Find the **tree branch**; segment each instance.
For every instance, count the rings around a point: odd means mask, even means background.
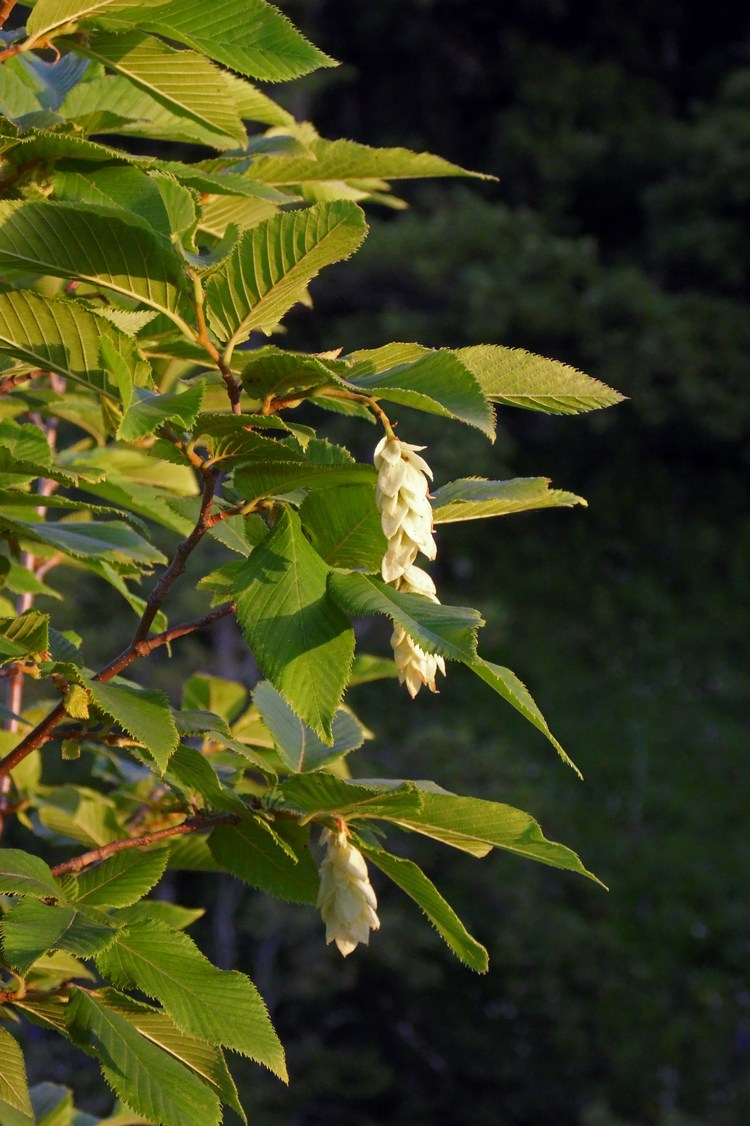
[[[0,4],[0,28],[2,28],[10,15],[18,0],[3,0]]]
[[[191,533],[178,547],[170,564],[160,577],[148,597],[145,609],[131,643],[131,648],[147,637],[152,624],[175,580],[184,573],[189,556],[212,525],[211,518],[211,511],[220,471],[214,467],[203,471],[204,485],[202,502],[197,522]]]
[[[240,400],[242,388],[222,356],[210,338],[206,321],[204,308],[205,296],[201,280],[196,274],[192,274],[194,290],[196,317],[198,329],[195,340],[203,348],[215,363],[225,383],[230,405],[233,413],[240,414],[241,410]]]
[[[212,525],[211,509],[220,472],[213,468],[203,470],[204,492],[199,515],[192,532],[177,548],[172,561],[156,583],[147,600],[145,609],[130,645],[95,677],[98,681],[106,682],[138,658],[173,639],[227,615],[233,611],[234,603],[227,603],[197,622],[176,627],[150,639],[148,635],[151,626],[174,582],[184,572],[189,556]],[[57,725],[67,714],[62,701],[11,751],[0,762],[0,780],[10,774],[32,751],[40,748],[53,737]]]
[[[212,829],[219,825],[237,824],[240,819],[239,814],[223,813],[208,817],[193,817],[175,826],[134,837],[117,840],[101,847],[82,854],[52,868],[52,872],[56,876],[78,872],[91,865],[105,860],[119,852],[128,849],[145,847],[158,841],[181,835]]]
[[[105,683],[117,675],[137,659],[147,656],[155,649],[212,624],[234,613],[236,609],[236,602],[227,602],[198,619],[175,626],[157,635],[134,642],[98,674],[94,679]]]

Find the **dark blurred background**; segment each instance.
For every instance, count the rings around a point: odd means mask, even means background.
[[[750,349],[750,9],[745,5],[625,0],[286,0],[282,8],[344,66],[307,79],[281,97],[328,136],[427,149],[500,179],[489,185],[448,182],[405,189],[412,209],[402,215],[370,210],[373,231],[360,255],[317,281],[314,312],[294,316],[289,341],[310,348],[375,346],[393,338],[454,347],[481,341],[521,346],[577,365],[627,394],[630,402],[596,416],[560,419],[505,409],[494,449],[470,431],[402,412],[403,437],[426,442],[438,477],[542,475],[589,498],[590,507],[442,528],[437,575],[443,599],[478,605],[485,615],[484,653],[521,674],[587,779],[580,784],[536,733],[467,674],[452,667],[439,698],[403,700],[390,682],[358,691],[361,711],[380,737],[353,766],[361,774],[397,772],[529,808],[552,836],[572,845],[611,888],[609,895],[574,877],[496,854],[481,862],[420,841],[408,846],[491,952],[491,973],[478,979],[454,962],[429,926],[394,890],[381,888],[383,930],[346,962],[315,944],[317,921],[250,896],[235,910],[238,947],[265,989],[290,1053],[291,1090],[249,1080],[245,1091],[256,1123],[440,1126],[735,1126],[750,1121],[750,965],[747,635],[750,631],[747,372]]]
[[[209,913],[194,933],[218,963],[246,968],[263,991],[288,1050],[292,1083],[289,1091],[248,1063],[234,1069],[256,1126],[734,1126],[750,1122],[750,917],[746,891],[750,857],[746,638],[750,632],[747,379],[750,194],[750,11],[746,4],[701,5],[667,0],[284,0],[280,6],[343,66],[272,93],[329,136],[429,150],[500,179],[498,183],[448,182],[403,188],[409,212],[370,209],[373,233],[357,258],[317,279],[314,310],[294,314],[286,343],[312,349],[365,347],[400,339],[454,346],[483,342],[520,346],[575,364],[629,396],[629,402],[601,414],[563,419],[503,409],[495,447],[473,432],[401,411],[403,438],[427,443],[438,483],[456,476],[543,476],[588,498],[590,506],[441,528],[436,576],[443,600],[477,605],[489,623],[481,635],[484,655],[514,669],[528,683],[553,728],[587,777],[581,784],[539,735],[469,674],[452,666],[439,696],[409,700],[393,681],[357,688],[352,702],[379,736],[351,763],[357,775],[406,775],[527,808],[611,887],[609,894],[578,878],[498,854],[481,861],[415,838],[401,848],[422,864],[491,954],[491,971],[480,979],[459,965],[410,902],[380,884],[382,930],[345,962],[323,942],[320,918],[207,875],[180,877],[173,889],[187,903],[209,902]],[[45,1050],[33,1062],[41,1078],[71,1079],[68,1055],[55,1062]],[[230,636],[223,636],[214,672],[237,673]],[[211,656],[191,638],[179,659],[208,669]],[[386,652],[388,631],[372,626],[363,647]],[[360,429],[353,436],[366,457],[373,439]]]

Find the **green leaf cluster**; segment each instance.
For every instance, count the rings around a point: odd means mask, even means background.
[[[0,71],[0,382],[0,664],[11,688],[0,745],[0,830],[25,834],[0,848],[0,1018],[0,1122],[83,1124],[67,1090],[46,1083],[29,1091],[18,1029],[27,1021],[56,1032],[95,1059],[119,1103],[111,1119],[179,1126],[219,1123],[224,1104],[245,1118],[224,1053],[236,1051],[287,1081],[284,1053],[261,995],[247,975],[213,966],[185,930],[201,913],[152,895],[168,869],[224,872],[269,895],[314,909],[320,894],[321,830],[345,840],[418,905],[459,960],[485,972],[488,955],[419,866],[389,849],[391,836],[416,832],[479,859],[495,848],[591,877],[572,851],[546,839],[532,816],[503,804],[445,792],[436,783],[356,778],[352,757],[372,734],[352,709],[348,691],[377,679],[390,702],[402,671],[374,630],[376,654],[358,651],[359,618],[385,616],[413,655],[463,665],[528,720],[570,762],[525,686],[511,671],[479,655],[480,612],[431,599],[380,579],[387,542],[377,470],[355,434],[359,421],[374,422],[390,440],[403,409],[403,442],[414,411],[494,438],[496,406],[566,415],[613,405],[620,395],[565,364],[499,345],[453,349],[398,342],[367,350],[312,354],[270,343],[295,305],[310,304],[317,274],[354,254],[368,233],[362,203],[396,205],[391,180],[471,174],[433,155],[322,138],[252,83],[288,80],[334,64],[266,0],[217,0],[210,12],[195,0],[36,0]],[[184,684],[180,704],[142,674],[148,659],[234,618],[261,674],[254,687],[199,671]],[[466,477],[435,485],[427,510],[436,525],[585,502],[541,477],[504,481]],[[81,610],[73,631],[57,605],[91,585],[112,614],[130,619],[129,640],[100,666],[91,634],[103,630]],[[174,621],[172,591],[189,567],[198,569],[195,617]],[[143,154],[145,140],[174,142],[175,160]],[[348,446],[331,439],[331,412],[354,431]],[[27,849],[30,835],[47,860]]]

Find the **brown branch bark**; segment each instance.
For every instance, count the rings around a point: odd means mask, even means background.
[[[0,28],[2,28],[10,15],[18,0],[3,0],[0,4]]]
[[[232,614],[236,608],[234,601],[223,604],[204,616],[191,622],[181,624],[152,637],[132,644],[95,677],[98,681],[107,682],[140,657],[149,655],[153,650],[178,638],[196,631]],[[61,701],[6,757],[0,760],[0,779],[5,777],[32,751],[41,747],[54,736],[56,727],[65,716],[65,707]]]
[[[147,654],[160,645],[231,613],[235,604],[227,603],[196,623],[187,623],[149,639],[148,634],[154,619],[176,579],[184,573],[189,556],[213,524],[211,509],[220,473],[218,469],[205,469],[203,473],[204,485],[203,496],[199,516],[191,533],[178,547],[170,564],[157,581],[148,598],[144,612],[129,647],[96,675],[96,679],[105,683],[139,657]],[[6,778],[32,751],[40,748],[53,737],[57,724],[67,715],[62,701],[11,751],[0,762],[0,779]]]
[[[148,597],[145,609],[131,643],[131,648],[147,637],[152,624],[175,580],[184,573],[189,556],[212,525],[211,518],[211,510],[219,476],[219,469],[209,469],[204,471],[204,486],[202,502],[197,522],[191,533],[178,547],[170,564],[160,577]]]
[[[192,817],[178,825],[138,836],[114,841],[97,849],[82,854],[52,868],[52,872],[56,876],[78,872],[91,865],[107,859],[117,853],[128,849],[145,847],[159,841],[179,835],[189,834],[205,830],[210,830],[219,825],[235,824],[239,822],[239,815],[232,813],[225,813],[207,817]]]

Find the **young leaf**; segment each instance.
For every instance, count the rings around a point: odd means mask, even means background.
[[[259,156],[252,165],[253,176],[267,183],[279,186],[292,186],[333,181],[348,181],[374,178],[384,180],[450,176],[489,178],[468,171],[437,156],[427,153],[417,153],[401,148],[375,148],[348,140],[330,140],[315,138],[309,143],[309,155],[273,156]]]
[[[16,1039],[0,1025],[0,1102],[17,1111],[33,1119],[33,1110],[30,1099],[24,1059],[21,1048]],[[0,1117],[2,1112],[0,1107]]]
[[[0,618],[0,664],[36,656],[47,651],[49,647],[49,615],[30,610],[15,618]]]
[[[410,897],[416,902],[456,956],[475,972],[486,973],[489,967],[488,951],[471,936],[453,910],[420,868],[410,860],[397,857],[383,850],[362,845],[362,851],[371,862],[382,871]]]
[[[543,733],[555,748],[562,759],[569,766],[582,778],[582,774],[549,729],[547,723],[527,688],[511,670],[478,658],[472,661],[466,662],[473,671],[527,719],[534,726]]]
[[[203,673],[195,674],[186,681],[183,687],[182,705],[183,709],[203,710],[215,713],[230,724],[244,710],[248,701],[247,688],[239,682]]]
[[[449,659],[471,663],[476,657],[476,629],[484,623],[478,612],[470,608],[437,604],[420,595],[400,593],[392,587],[369,575],[331,573],[328,585],[331,596],[346,612],[355,615],[385,614],[405,630],[426,652],[439,654]]]
[[[164,422],[173,421],[182,429],[186,430],[192,428],[200,410],[206,385],[198,383],[180,393],[172,393],[156,395],[143,390],[135,401],[128,408],[117,431],[117,438],[123,441],[135,441],[151,434]]]
[[[103,916],[93,917],[71,905],[56,906],[27,900],[8,911],[1,919],[3,955],[14,969],[24,975],[39,957],[54,949],[62,949],[80,957],[89,957],[106,947],[115,937],[117,925]]]
[[[298,489],[330,489],[330,486],[371,483],[374,490],[376,475],[373,466],[361,463],[337,465],[318,465],[300,461],[291,462],[275,461],[270,463],[249,463],[238,468],[234,475],[234,487],[247,499],[256,499],[271,495],[284,495]]]
[[[250,818],[235,826],[221,826],[214,830],[208,842],[212,854],[223,869],[252,886],[284,900],[315,905],[318,893],[318,874],[308,846],[309,831],[294,824],[275,824],[272,828],[267,822],[257,818]]]
[[[186,286],[181,258],[168,242],[117,215],[100,213],[77,204],[15,201],[0,201],[0,265],[52,276],[86,281],[125,297],[134,298],[161,312],[175,314]]]
[[[100,996],[111,1010],[124,1016],[142,1035],[168,1052],[204,1080],[227,1105],[231,1106],[245,1123],[247,1118],[239,1102],[236,1088],[221,1049],[190,1036],[179,1030],[166,1013],[147,1005],[133,1001],[117,991],[109,989],[100,991]]]
[[[349,358],[353,365],[348,375],[352,386],[377,398],[398,403],[433,414],[458,420],[479,429],[493,442],[495,432],[493,410],[479,382],[468,366],[454,353],[446,349],[431,351],[418,348],[420,355],[416,358],[414,345],[391,344],[380,349],[355,353]]]
[[[137,11],[138,25],[183,43],[243,74],[267,81],[278,81],[296,78],[320,67],[336,66],[335,62],[315,47],[297,31],[285,16],[265,0],[214,0],[210,19],[206,19],[205,8],[201,0],[172,0],[161,4],[153,13]]]
[[[114,396],[108,388],[108,379],[102,367],[100,347],[103,338],[108,339],[133,373],[134,382],[148,381],[148,366],[138,354],[135,342],[102,316],[97,315],[74,301],[46,298],[31,291],[0,292],[0,348],[35,368],[56,373],[78,384],[93,388],[103,395]]]
[[[261,997],[249,978],[236,971],[222,971],[213,966],[185,934],[171,931],[158,925],[134,926],[96,960],[101,972],[120,986],[133,985],[162,1004],[179,1028],[210,1043],[222,1044],[263,1064],[285,1081],[287,1077],[283,1052]]]
[[[42,543],[76,559],[88,559],[115,564],[137,564],[146,569],[164,561],[164,555],[122,521],[77,521],[37,522],[17,520],[3,513],[0,517],[0,524],[16,535],[21,542]]]
[[[278,791],[284,803],[312,817],[324,813],[336,814],[344,818],[371,819],[398,821],[418,812],[421,805],[421,797],[414,783],[405,783],[401,785],[372,785],[348,782],[325,773],[295,775],[279,785]]]
[[[68,1009],[68,1026],[73,1039],[85,1050],[99,1059],[105,1079],[119,1097],[148,1119],[166,1126],[193,1126],[198,1121],[207,1126],[218,1126],[221,1115],[219,1099],[213,1090],[196,1074],[172,1055],[146,1037],[123,1012],[110,1007],[104,997],[74,987]]]
[[[180,741],[167,698],[162,692],[149,691],[132,686],[112,683],[105,684],[82,676],[83,682],[89,691],[93,701],[99,709],[112,718],[129,734],[144,745],[162,771]]]
[[[504,481],[493,481],[477,478],[458,479],[436,490],[431,499],[435,524],[450,523],[484,518],[518,512],[551,507],[586,505],[586,500],[571,493],[550,488],[549,478],[535,478],[523,478]]]
[[[104,793],[83,787],[71,785],[58,785],[36,799],[38,815],[41,824],[55,833],[90,847],[97,847],[117,839],[123,835],[123,829],[117,819],[115,801]]]
[[[333,568],[378,573],[387,547],[387,540],[382,530],[380,515],[376,506],[374,488],[369,485],[352,485],[345,488],[317,490],[308,494],[299,510],[300,519],[317,553]]]
[[[29,896],[36,899],[64,899],[61,887],[57,882],[48,866],[39,858],[21,850],[4,847],[0,850],[0,895]]]
[[[261,670],[301,718],[326,741],[333,738],[331,724],[340,703],[351,665],[354,646],[354,636],[348,619],[326,593],[327,567],[304,537],[298,515],[284,508],[271,534],[252,553],[239,570],[235,582],[238,620]]]
[[[455,354],[475,376],[487,397],[498,403],[556,414],[575,414],[614,405],[624,399],[620,393],[566,364],[517,349],[493,345],[480,345],[456,350]]]
[[[357,749],[364,742],[365,732],[358,720],[349,712],[342,708],[337,711],[332,722],[333,744],[328,745],[319,739],[313,730],[300,720],[283,698],[269,682],[264,681],[256,686],[253,696],[254,703],[273,738],[281,761],[288,771],[299,773],[317,769]]]
[[[209,60],[193,52],[176,50],[160,40],[138,31],[121,34],[97,33],[86,39],[85,53],[127,79],[179,116],[187,118],[210,130],[223,139],[220,143],[222,150],[246,143],[246,132],[220,70]]]
[[[246,231],[227,260],[211,277],[206,290],[206,302],[210,326],[219,338],[231,350],[254,330],[269,332],[292,306],[304,298],[308,284],[323,267],[348,257],[359,247],[367,231],[363,213],[355,204],[345,202],[319,204],[306,210],[279,214]]]
[[[433,838],[478,857],[484,856],[493,846],[554,867],[579,873],[597,882],[597,878],[587,871],[576,854],[565,846],[546,839],[538,823],[526,812],[501,803],[440,792],[420,790],[421,806],[416,815],[410,815],[399,820],[401,826]]]
[[[141,900],[159,881],[164,873],[168,858],[168,849],[149,850],[133,849],[124,851],[85,871],[78,878],[77,902],[87,906],[106,907],[127,907]]]
[[[97,15],[106,15],[137,6],[143,8],[161,4],[165,0],[36,0],[33,10],[27,21],[26,28],[28,35],[41,38],[69,23]]]

